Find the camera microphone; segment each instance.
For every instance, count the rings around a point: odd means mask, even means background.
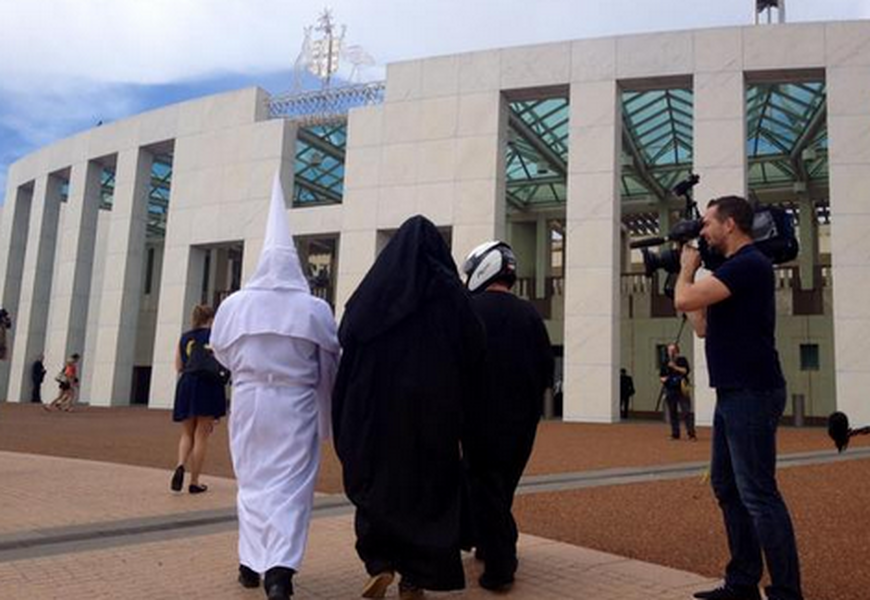
[[[667,238],[659,237],[650,237],[648,238],[641,239],[630,242],[629,246],[633,249],[644,248],[661,245],[667,242],[669,240]]]
[[[849,421],[847,415],[841,412],[834,412],[829,416],[828,423],[828,432],[829,436],[834,442],[839,453],[848,447],[849,439]]]
[[[870,426],[856,429],[850,428],[848,416],[845,413],[837,411],[830,415],[828,421],[828,432],[829,436],[834,442],[837,448],[838,452],[842,452],[848,447],[850,438],[856,435],[865,435],[870,434]]]

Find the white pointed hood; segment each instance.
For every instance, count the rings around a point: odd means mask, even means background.
[[[218,307],[210,339],[213,349],[226,348],[242,336],[265,335],[280,335],[307,339],[331,352],[339,352],[333,314],[327,303],[311,295],[290,232],[281,184],[276,172],[265,239],[258,266],[253,276],[239,291],[232,294]]]
[[[277,336],[307,340],[319,346],[321,375],[317,390],[319,431],[322,439],[328,438],[330,433],[332,375],[326,373],[328,366],[336,363],[340,349],[337,336],[335,319],[329,306],[325,301],[312,296],[290,233],[283,193],[277,173],[275,178],[265,239],[258,266],[253,276],[239,291],[232,294],[219,305],[212,328],[210,342],[216,358],[232,370],[237,368],[239,352],[257,352],[257,336]],[[245,379],[266,381],[272,374],[267,372],[233,373],[234,380]],[[235,344],[243,339],[247,340],[245,344]]]
[[[243,287],[247,289],[274,290],[293,290],[311,293],[309,285],[300,265],[298,254],[291,235],[287,219],[285,199],[279,175],[276,171],[274,179],[265,238],[258,265],[254,275]]]

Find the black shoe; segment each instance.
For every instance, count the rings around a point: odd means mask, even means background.
[[[239,570],[238,581],[242,587],[249,588],[257,588],[260,584],[260,575],[245,565],[239,564]]]
[[[285,567],[272,567],[265,572],[264,579],[264,589],[268,600],[288,600],[293,594],[293,589],[292,578],[295,573],[293,569]]]
[[[406,577],[401,578],[399,584],[399,600],[420,600],[425,598],[425,594],[424,589],[418,586]]]
[[[761,600],[761,595],[757,587],[753,587],[749,586],[743,587],[732,586],[727,584],[712,590],[698,592],[694,594],[694,598],[702,600]]]
[[[514,582],[514,575],[502,576],[494,575],[489,571],[485,571],[478,580],[480,587],[489,591],[496,592],[506,592],[511,588]]]
[[[208,490],[208,486],[203,484],[195,485],[191,484],[188,489],[189,494],[199,494],[204,493]]]
[[[185,470],[183,465],[179,465],[175,470],[172,477],[171,482],[170,488],[172,492],[177,493],[181,493],[183,486]]]

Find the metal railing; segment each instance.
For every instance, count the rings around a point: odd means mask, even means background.
[[[290,93],[271,97],[268,102],[269,114],[271,118],[282,118],[292,120],[305,126],[330,122],[345,118],[351,108],[379,104],[383,102],[385,90],[385,82],[381,81],[298,93]]]

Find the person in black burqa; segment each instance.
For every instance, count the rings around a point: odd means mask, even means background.
[[[553,385],[554,359],[550,342],[543,320],[532,304],[510,293],[516,279],[516,259],[510,245],[493,240],[477,247],[470,253],[463,266],[468,288],[473,294],[473,307],[483,322],[487,339],[484,389],[467,411],[467,429],[463,446],[467,463],[477,557],[485,562],[485,571],[478,580],[482,588],[494,591],[505,591],[512,585],[518,564],[516,547],[518,536],[516,524],[511,512],[515,491],[531,453],[542,411],[544,394]]]
[[[463,409],[480,391],[476,383],[485,347],[483,327],[475,315],[448,248],[435,226],[422,216],[414,216],[401,226],[347,303],[338,334],[343,350],[333,394],[333,427],[335,448],[342,464],[345,492],[355,506],[356,549],[370,577],[361,594],[367,598],[383,598],[397,571],[401,575],[400,598],[421,598],[425,589],[443,591],[464,588],[464,575],[461,557],[463,474],[460,452]]]

